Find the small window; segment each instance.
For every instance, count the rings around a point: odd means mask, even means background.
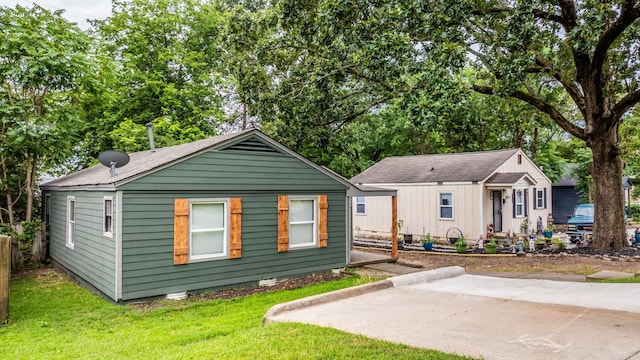
[[[316,202],[315,198],[290,198],[289,207],[289,247],[293,248],[311,246],[315,246],[317,243],[317,225],[316,221],[317,217],[316,207]]]
[[[453,193],[439,193],[439,197],[440,219],[453,219]]]
[[[359,197],[356,197],[356,214],[360,215],[364,215],[366,210],[366,202],[365,197],[361,196],[357,196]]]
[[[74,249],[74,241],[75,219],[75,197],[71,196],[67,196],[67,227],[66,246],[71,249]]]
[[[536,189],[536,208],[539,209],[543,209],[545,208],[544,189]]]
[[[103,235],[109,237],[113,236],[113,197],[104,197],[103,204]]]
[[[521,190],[516,190],[515,193],[515,213],[516,217],[523,216],[524,211],[523,196],[523,191]]]
[[[520,154],[518,154],[517,159],[518,164],[522,164],[522,155]]]
[[[228,231],[227,201],[191,201],[189,221],[190,223],[189,254],[189,261],[208,260],[228,257]]]

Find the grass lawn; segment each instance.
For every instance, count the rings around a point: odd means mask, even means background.
[[[309,325],[286,323],[261,326],[262,315],[273,305],[299,298],[361,284],[370,280],[356,276],[295,290],[273,292],[229,300],[191,301],[169,301],[148,311],[143,312],[131,306],[114,305],[71,282],[64,276],[55,271],[45,271],[36,276],[12,278],[10,292],[10,324],[0,328],[3,359],[132,359],[136,358],[153,359],[351,359],[464,359],[458,356],[430,350],[418,349],[350,334],[336,330]]]
[[[610,279],[600,280],[596,282],[605,283],[640,283],[640,277],[636,277],[638,276],[634,277],[625,278],[617,279]]]

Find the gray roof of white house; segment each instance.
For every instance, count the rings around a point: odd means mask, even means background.
[[[535,180],[526,172],[510,172],[512,173],[506,172],[508,173],[496,173],[486,180],[486,184],[514,184],[518,182],[524,178],[530,182],[530,183],[535,184]]]
[[[100,164],[87,168],[49,182],[40,185],[44,188],[53,187],[68,187],[92,185],[105,185],[119,183],[153,170],[164,167],[164,166],[220,144],[224,142],[248,133],[259,132],[256,130],[252,129],[236,133],[212,137],[184,144],[161,148],[156,148],[154,152],[148,150],[129,154],[130,160],[127,165],[116,169],[116,176],[111,176],[110,169]]]
[[[516,148],[504,150],[475,152],[448,154],[440,154],[394,157],[389,157],[382,160],[351,179],[352,184],[388,184],[411,183],[452,182],[477,182],[484,181],[495,172],[495,170],[520,150]]]

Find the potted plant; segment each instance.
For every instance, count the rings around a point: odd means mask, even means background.
[[[484,250],[486,254],[496,254],[497,250],[497,243],[496,239],[492,237],[488,243],[484,245]]]
[[[564,249],[565,245],[564,241],[560,239],[554,239],[552,240],[552,244],[551,246],[553,250],[560,250]]]
[[[543,232],[543,236],[546,238],[552,238],[553,234],[553,230],[552,230],[551,226],[548,226]]]
[[[422,237],[421,241],[425,251],[431,251],[433,246],[433,242],[430,233],[428,233]]]
[[[464,235],[461,235],[457,240],[455,243],[457,253],[465,253],[467,248],[467,244]]]
[[[546,240],[544,239],[536,239],[534,240],[535,246],[535,250],[537,250],[538,251],[543,249],[546,244]]]
[[[527,217],[524,217],[524,218],[521,223],[521,232],[525,234],[528,233],[529,226],[529,222]]]

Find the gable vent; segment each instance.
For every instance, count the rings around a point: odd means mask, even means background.
[[[231,150],[238,151],[251,152],[274,153],[281,153],[278,150],[266,144],[259,140],[255,139],[248,139],[242,142],[229,146],[222,150],[226,151]]]

